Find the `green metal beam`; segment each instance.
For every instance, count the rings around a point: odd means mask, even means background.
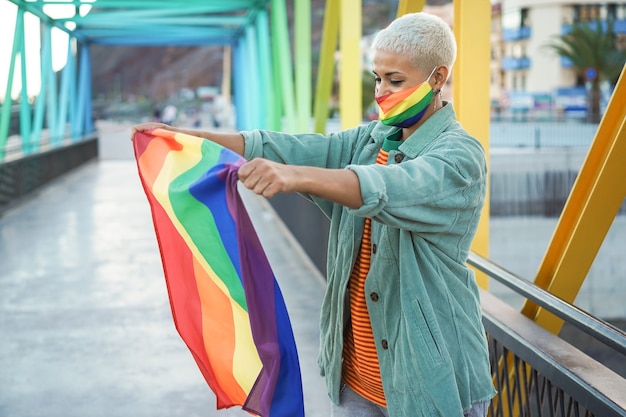
[[[297,110],[297,130],[300,132],[306,132],[310,131],[312,88],[311,82],[312,78],[311,64],[312,60],[311,53],[311,4],[310,0],[299,0],[295,2],[294,18],[295,46],[294,44],[295,56],[295,74],[296,88]]]
[[[296,129],[296,117],[294,91],[293,72],[291,65],[291,48],[289,44],[289,40],[285,0],[272,0],[272,39],[273,53],[277,55],[278,61],[275,69],[279,74],[283,99],[283,108],[286,121],[286,130],[293,133]]]
[[[326,125],[329,114],[329,103],[332,90],[333,79],[335,64],[335,53],[337,49],[339,21],[339,2],[335,1],[326,1],[324,17],[322,40],[320,51],[320,57],[318,66],[314,112],[315,123],[314,128],[315,132],[324,134],[326,131]]]

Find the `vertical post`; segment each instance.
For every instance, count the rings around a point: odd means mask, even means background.
[[[453,100],[458,119],[465,129],[481,142],[487,154],[487,162],[489,166],[489,140],[490,106],[488,91],[490,87],[490,38],[491,2],[487,0],[476,0],[471,2],[465,1],[454,1],[454,30],[458,47],[457,60],[453,70]],[[489,243],[489,188],[479,224],[477,233],[472,246],[472,250],[484,257],[488,257]],[[477,273],[478,283],[483,289],[488,287],[488,279],[484,273]]]
[[[306,131],[310,131],[311,105],[312,93],[311,79],[312,75],[311,66],[311,0],[297,0],[294,7],[295,19],[294,18],[295,34],[295,67],[296,87],[297,109],[297,130],[301,132]]]
[[[8,74],[7,86],[3,103],[0,121],[0,160],[4,159],[5,153],[5,147],[8,137],[10,125],[12,106],[12,96],[11,94],[13,82],[16,58],[21,48],[20,44],[23,44],[24,26],[24,13],[23,9],[18,7],[17,12],[13,43]]]
[[[277,64],[276,68],[281,86],[283,107],[286,120],[286,130],[292,132],[296,130],[296,119],[294,90],[293,73],[291,65],[291,57],[288,33],[287,15],[286,11],[285,0],[272,0],[271,4],[272,16],[272,39],[273,53],[277,58]]]
[[[52,70],[51,65],[51,28],[48,24],[44,25],[42,48],[41,71],[41,88],[38,97],[36,98],[34,116],[32,137],[33,149],[35,150],[39,148],[42,134],[44,119],[44,114],[48,92],[48,86],[50,78],[49,74]]]
[[[426,0],[399,0],[397,12],[397,17],[410,13],[419,12],[423,10],[425,3],[426,5]]]
[[[75,127],[78,123],[78,111],[77,106],[78,102],[77,93],[77,62],[79,54],[78,51],[79,45],[77,40],[70,37],[69,42],[71,53],[68,53],[68,57],[67,66],[69,70],[69,78],[70,82],[69,85],[68,106],[70,126],[70,136],[73,140],[76,127]],[[120,82],[120,93],[122,96],[122,86]]]
[[[326,124],[329,113],[329,102],[333,83],[335,63],[334,60],[337,47],[339,22],[339,1],[326,1],[323,26],[323,31],[320,50],[320,56],[318,68],[315,99],[314,114],[315,123],[314,128],[315,132],[324,134],[326,130]]]
[[[89,46],[85,44],[82,44],[80,50],[79,75],[77,112],[75,124],[72,128],[73,130],[73,138],[78,139],[91,132],[90,126],[91,124],[91,67]]]
[[[57,83],[57,76],[53,68],[52,61],[53,63],[52,55],[54,52],[51,47],[50,59],[47,64],[48,70],[46,74],[48,80],[47,111],[47,124],[49,139],[51,143],[53,133],[58,130],[58,106]],[[50,41],[52,38],[52,27],[47,27],[50,35]]]
[[[234,91],[236,115],[236,124],[237,130],[244,130],[248,127],[249,123],[246,118],[249,116],[246,107],[246,102],[244,94],[247,88],[247,79],[244,75],[245,61],[244,57],[246,53],[245,49],[246,45],[245,37],[241,36],[236,45],[234,52],[234,63],[233,67],[234,71]]]
[[[22,30],[20,47],[21,77],[20,108],[20,133],[22,144],[22,149],[25,154],[31,152],[31,117],[32,117],[28,94],[26,51],[26,44],[25,39],[24,24],[21,24],[21,30]]]
[[[222,120],[222,122],[230,120],[232,116],[231,113],[231,93],[232,71],[232,45],[225,45],[223,51],[223,65],[222,78],[221,93],[223,100],[223,104],[224,108],[222,111],[225,120]]]
[[[59,108],[56,130],[51,135],[51,144],[57,144],[64,140],[68,118],[69,95],[71,94],[70,84],[72,83],[72,70],[71,68],[74,58],[72,51],[72,38],[70,37],[68,41],[68,46],[67,61],[65,66],[62,71],[61,78],[61,82],[59,96]]]
[[[263,94],[260,98],[261,104],[265,111],[264,118],[262,122],[262,127],[274,130],[278,130],[280,123],[273,103],[275,94],[272,84],[272,78],[271,57],[269,37],[269,27],[267,11],[264,9],[258,11],[257,20],[258,60],[259,60],[260,84],[263,89]]]
[[[341,124],[342,129],[355,127],[362,123],[362,75],[360,42],[362,33],[362,7],[361,0],[341,0],[340,17],[340,49],[341,53],[340,70],[340,89],[339,93]]]
[[[247,96],[245,106],[247,110],[249,123],[248,129],[259,128],[264,128],[266,111],[264,107],[263,99],[264,91],[263,87],[260,82],[261,77],[258,57],[259,55],[255,28],[252,23],[245,28],[247,63],[248,85]]]

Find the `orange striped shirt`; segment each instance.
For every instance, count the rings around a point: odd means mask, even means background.
[[[378,358],[365,297],[364,286],[365,280],[370,268],[371,252],[371,218],[366,218],[360,249],[349,280],[351,323],[344,336],[343,361],[343,378],[346,385],[363,397],[379,405],[386,407],[386,401],[382,384]],[[388,152],[381,148],[376,160],[376,164],[387,164]]]

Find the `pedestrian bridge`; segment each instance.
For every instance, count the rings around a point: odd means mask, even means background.
[[[18,98],[19,128],[11,127],[12,97],[6,95],[0,115],[0,335],[0,416],[97,416],[248,415],[237,409],[213,414],[214,400],[173,325],[148,206],[132,160],[129,125],[93,120],[90,109],[89,44],[93,42],[112,44],[143,40],[144,44],[201,44],[213,41],[233,48],[235,91],[255,91],[250,102],[236,95],[238,128],[284,128],[291,131],[305,131],[313,114],[316,130],[325,130],[327,82],[332,73],[332,61],[326,62],[341,37],[341,56],[352,58],[358,49],[360,1],[328,2],[315,101],[319,107],[308,109],[307,69],[292,74],[285,2],[281,1],[175,2],[160,0],[121,3],[115,0],[74,1],[76,12],[68,18],[50,19],[41,7],[61,2],[10,0],[17,8],[11,67],[23,60],[24,14],[38,15],[44,27],[42,49],[42,92],[32,107],[27,97]],[[626,81],[621,77],[533,283],[518,277],[488,261],[489,215],[487,210],[470,262],[479,272],[482,287],[491,277],[525,297],[521,312],[486,291],[482,292],[484,319],[490,346],[494,383],[500,394],[492,404],[491,416],[626,416],[626,382],[623,376],[555,336],[565,321],[596,338],[616,355],[626,355],[625,333],[571,305],[626,194],[622,161],[626,153]],[[317,320],[324,284],[323,277],[302,246],[306,241],[265,200],[246,194],[246,203],[283,291],[292,320],[302,368],[307,416],[328,416],[328,400],[317,370]],[[455,92],[455,104],[462,124],[477,137],[489,138],[488,102],[478,105],[474,99],[488,89],[488,71],[464,84],[462,78],[490,62],[484,49],[489,3],[485,1],[466,9],[456,3],[457,34],[461,30]],[[53,28],[70,31],[71,64],[64,69],[58,89],[49,64],[50,47],[46,40]],[[297,1],[295,19],[296,63],[311,63],[305,3]],[[353,96],[358,88],[350,81],[359,78],[358,57],[342,64],[342,95]],[[342,102],[342,128],[360,123],[360,110]],[[420,8],[424,2],[400,1],[398,14]],[[144,38],[130,31],[132,26],[143,29]],[[254,74],[243,72],[242,68],[263,68]],[[81,8],[91,6],[91,12],[83,14]],[[276,45],[267,44],[270,32]],[[305,207],[302,216],[312,217]],[[464,96],[475,98],[466,104]]]

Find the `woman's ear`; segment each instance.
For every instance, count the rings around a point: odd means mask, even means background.
[[[444,65],[441,65],[436,68],[434,75],[435,82],[434,89],[439,90],[440,90],[444,87],[449,75],[449,71],[448,67]]]

